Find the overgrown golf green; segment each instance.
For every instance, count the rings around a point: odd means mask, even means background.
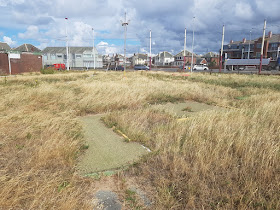
[[[125,209],[267,209],[280,209],[280,203],[280,109],[279,76],[207,74],[194,73],[187,77],[177,73],[127,72],[98,72],[55,73],[51,75],[32,74],[0,78],[0,209],[94,209],[93,197],[96,189],[112,190],[117,193]],[[151,149],[151,153],[146,154],[126,168],[109,177],[94,178],[82,175],[78,170],[82,159],[91,150],[98,152],[98,145],[87,143],[85,125],[81,119],[88,119],[103,114],[103,119],[97,123],[105,130],[119,130],[133,142],[137,142]],[[135,196],[128,195],[130,182],[137,186],[152,200],[152,206],[147,207]],[[199,105],[205,107],[205,111],[196,111]],[[94,154],[91,154],[92,162],[96,161]],[[108,138],[114,136],[118,135],[111,132]],[[106,163],[95,163],[106,165],[110,164],[110,160]],[[92,131],[93,138],[98,134]],[[182,117],[187,120],[177,120]]]

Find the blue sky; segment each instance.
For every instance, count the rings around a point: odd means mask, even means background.
[[[263,21],[267,18],[267,31],[280,34],[280,5],[279,0],[238,0],[234,1],[222,0],[128,0],[35,0],[0,0],[0,41],[8,43],[12,48],[25,43],[30,43],[42,49],[48,46],[65,46],[65,36],[66,22],[64,18],[68,17],[67,26],[69,34],[70,46],[92,46],[92,27],[95,31],[95,45],[100,53],[104,54],[123,53],[123,39],[124,35],[121,23],[126,11],[129,22],[127,33],[127,52],[130,54],[149,51],[149,30],[152,29],[152,53],[156,54],[161,51],[168,51],[175,54],[183,50],[184,38],[184,29],[187,28],[187,49],[191,51],[192,37],[192,32],[194,28],[195,34],[194,52],[200,54],[210,51],[218,52],[221,46],[222,27],[225,23],[225,44],[231,40],[241,40],[245,38],[249,39],[250,29],[252,33],[252,39],[262,36]]]

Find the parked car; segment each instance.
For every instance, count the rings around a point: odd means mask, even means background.
[[[110,65],[109,70],[114,70],[119,71],[117,70],[121,71],[124,71],[124,67],[119,65],[117,66],[111,66]]]
[[[135,65],[134,68],[134,70],[149,70],[149,67],[144,65]]]
[[[194,65],[193,70],[209,70],[209,68],[205,65]]]
[[[53,64],[53,66],[54,66],[56,70],[65,70],[66,69],[65,64],[58,63],[60,64]]]
[[[190,68],[190,65],[185,65],[183,69],[183,66],[180,66],[179,69],[184,70],[182,69],[189,70],[190,70],[191,66]]]

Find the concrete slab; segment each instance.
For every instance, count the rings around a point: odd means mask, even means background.
[[[118,198],[117,194],[113,192],[109,191],[100,191],[95,194],[97,195],[95,195],[98,200],[98,209],[107,210],[121,210],[122,208],[122,207]]]
[[[100,121],[101,115],[95,115],[93,116],[88,116],[80,118],[82,125],[83,125],[85,138],[89,147],[84,154],[79,162],[77,167],[79,172],[84,175],[91,173],[109,170],[115,169],[129,165],[138,160],[141,156],[150,153],[147,149],[140,144],[135,142],[125,142],[123,138],[116,134],[113,130],[108,128]]]

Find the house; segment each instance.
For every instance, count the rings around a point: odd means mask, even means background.
[[[157,56],[154,57],[154,62],[156,66],[170,66],[173,61],[174,63],[174,56],[170,53],[166,51],[162,51],[164,52],[160,52]]]
[[[217,66],[219,63],[219,55],[217,53],[211,52],[209,52],[207,53],[201,57],[206,59],[204,60],[206,60],[209,67],[217,67]]]
[[[103,66],[103,60],[101,55],[97,52],[96,48],[94,48],[94,52],[92,47],[69,47],[69,67],[72,68],[94,68],[94,66],[97,68],[102,68]],[[41,52],[43,56],[43,62],[44,66],[48,65],[52,65],[58,63],[62,63],[66,65],[67,65],[67,59],[66,48],[64,47],[47,47]],[[94,55],[95,53],[95,58],[94,60]],[[94,63],[95,60],[95,64]]]
[[[265,38],[264,45],[263,57],[266,58],[270,58],[275,61],[279,57],[280,45],[280,34],[275,34],[273,35],[271,30]],[[262,37],[259,37],[259,38],[255,40],[253,51],[254,58],[260,58],[261,54],[261,51]]]
[[[7,43],[1,42],[0,43],[0,52],[5,52],[11,50],[11,48]]]
[[[244,38],[242,41],[233,41],[232,39],[228,45],[224,45],[223,50],[223,58],[239,59],[248,58],[248,52],[251,59],[253,56],[254,47],[255,41],[253,40],[249,41]],[[250,47],[250,51],[249,53],[249,49]]]
[[[115,61],[117,65],[125,66],[124,65],[124,60],[125,60],[123,55],[119,54],[116,54],[115,57]],[[130,62],[128,57],[126,57],[126,62],[125,63],[127,67],[130,66],[131,66],[131,62]]]
[[[205,58],[203,58],[197,57],[196,60],[195,64],[199,64],[202,65],[200,64],[205,64],[206,66],[207,62]]]
[[[114,55],[112,56],[108,55],[104,55],[102,56],[103,64],[103,68],[107,68],[109,64],[110,65],[114,65],[115,64],[115,60]]]
[[[229,44],[223,46],[223,59],[231,58],[242,59],[248,58],[248,54],[250,59],[251,58],[260,58],[261,55],[262,37],[259,37],[259,38],[249,41],[244,38],[242,41],[233,41],[231,40]],[[279,55],[280,41],[280,34],[277,34],[273,35],[270,31],[267,36],[265,36],[263,55],[264,58],[271,58],[272,60],[276,60]]]
[[[23,52],[35,52],[40,53],[41,51],[41,50],[31,44],[22,44],[22,45],[18,47],[13,49],[14,51]]]
[[[146,54],[136,53],[138,54],[134,54],[131,58],[130,56],[130,61],[133,66],[138,65],[147,65],[149,63],[149,59],[147,54]]]
[[[183,66],[184,64],[184,51],[181,51],[181,52],[174,56],[174,60],[173,65],[176,66]],[[185,60],[186,64],[191,64],[192,60],[192,53],[186,50],[185,52],[186,62]],[[194,52],[193,57],[193,62],[195,65],[197,56]]]

